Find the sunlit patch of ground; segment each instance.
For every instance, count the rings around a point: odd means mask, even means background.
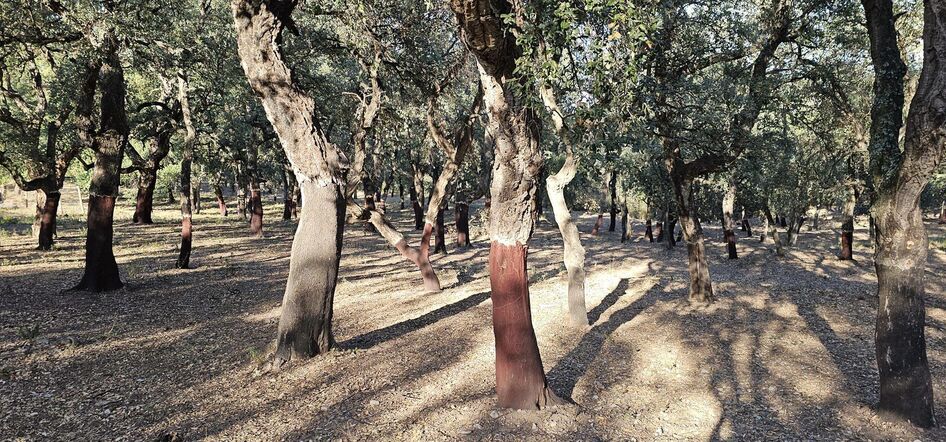
[[[597,216],[580,217],[582,239],[588,251],[587,303],[591,325],[581,330],[567,326],[565,277],[557,229],[542,220],[530,245],[529,266],[534,323],[551,387],[577,404],[536,412],[518,412],[496,408],[486,242],[481,238],[471,248],[433,257],[444,291],[424,294],[418,271],[378,237],[355,225],[347,229],[335,305],[336,352],[307,361],[293,362],[277,373],[259,372],[273,338],[286,278],[294,222],[280,220],[281,206],[266,206],[264,238],[250,238],[246,222],[208,210],[195,217],[195,247],[191,270],[173,269],[179,236],[176,206],[159,206],[153,227],[130,225],[131,207],[120,206],[116,215],[116,253],[127,288],[97,296],[65,291],[81,277],[84,230],[78,219],[64,220],[54,252],[36,252],[32,238],[12,233],[29,231],[21,221],[0,236],[0,438],[140,440],[175,435],[182,440],[377,439],[428,440],[467,439],[649,440],[654,439],[946,439],[946,432],[881,423],[870,409],[877,396],[872,337],[875,283],[866,228],[857,230],[855,262],[836,260],[836,234],[826,220],[816,232],[805,228],[796,247],[777,259],[766,244],[738,232],[740,260],[728,261],[717,225],[706,225],[710,265],[719,301],[709,306],[688,305],[685,246],[670,249],[641,240],[643,224],[635,221],[632,240],[621,245],[618,233],[588,234]],[[928,274],[928,343],[936,397],[943,399],[946,326],[946,255],[933,244]],[[389,200],[392,218],[411,240],[418,241],[408,213]],[[930,225],[932,239],[943,238],[943,227]]]

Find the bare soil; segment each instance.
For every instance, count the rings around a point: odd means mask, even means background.
[[[866,229],[856,231],[855,261],[837,261],[836,230],[803,231],[798,245],[778,260],[766,245],[737,231],[740,260],[728,261],[718,225],[706,226],[712,276],[719,301],[705,308],[687,304],[686,246],[673,249],[643,241],[643,223],[634,222],[634,240],[621,245],[618,232],[589,235],[596,215],[581,217],[582,240],[588,251],[587,292],[591,326],[581,330],[568,327],[560,238],[554,226],[542,220],[530,248],[529,264],[533,318],[549,382],[558,393],[576,403],[535,413],[498,409],[493,391],[494,355],[484,237],[475,239],[473,247],[433,258],[445,291],[424,294],[419,271],[379,238],[356,225],[347,228],[335,307],[335,332],[340,349],[324,356],[293,363],[276,373],[259,372],[274,335],[287,273],[294,222],[279,221],[280,206],[266,206],[263,239],[251,238],[247,223],[237,217],[221,218],[212,207],[195,216],[193,270],[173,269],[179,241],[177,207],[157,206],[154,226],[131,225],[131,206],[118,207],[115,248],[126,289],[99,295],[64,291],[80,280],[85,232],[80,218],[62,217],[54,251],[35,252],[27,217],[0,211],[0,391],[0,439],[47,440],[518,440],[905,439],[946,440],[946,431],[883,423],[871,409],[877,398],[873,342],[875,282]],[[940,422],[946,422],[946,302],[946,253],[933,249],[928,270],[928,347]],[[409,212],[392,199],[386,207],[403,232],[416,242]],[[930,223],[931,236],[941,243],[944,229]]]

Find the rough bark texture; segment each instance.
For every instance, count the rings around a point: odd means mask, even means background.
[[[129,132],[125,109],[125,82],[118,54],[117,40],[110,32],[105,39],[106,54],[100,69],[100,84],[101,94],[99,128],[96,132],[91,126],[91,120],[82,118],[78,125],[80,139],[95,152],[95,164],[91,181],[87,225],[87,235],[85,251],[85,267],[82,279],[74,289],[96,292],[114,290],[123,287],[112,248],[114,207],[119,188],[121,165]],[[87,111],[79,108],[78,114],[85,115]]]
[[[342,244],[345,210],[344,184],[340,152],[329,143],[317,122],[314,100],[299,89],[294,82],[289,68],[282,59],[281,34],[290,17],[294,3],[267,1],[234,0],[232,6],[240,59],[250,85],[259,98],[293,168],[302,192],[302,212],[292,246],[289,275],[278,329],[274,363],[278,365],[294,357],[305,357],[329,351],[334,343],[331,330],[332,308]]]
[[[578,229],[572,218],[564,194],[564,189],[577,174],[578,161],[574,154],[574,148],[571,135],[564,123],[564,118],[553,92],[549,87],[544,86],[539,89],[544,103],[552,118],[555,130],[567,150],[565,160],[560,170],[546,179],[546,186],[554,217],[563,240],[563,259],[568,277],[568,301],[569,321],[571,325],[580,327],[589,325],[585,297],[585,250],[581,243]]]
[[[138,186],[138,191],[136,197],[136,205],[133,217],[133,222],[137,224],[152,224],[153,201],[156,182],[157,170],[148,168],[139,171]]]
[[[784,257],[784,251],[781,239],[778,230],[778,224],[773,217],[770,209],[767,207],[764,209],[767,222],[768,232],[772,238],[776,249],[776,255],[779,257]]]
[[[490,191],[490,215],[489,228],[491,244],[489,260],[494,335],[496,340],[496,387],[500,406],[522,409],[538,409],[560,401],[547,384],[531,319],[526,262],[528,242],[534,230],[536,181],[542,164],[542,156],[538,144],[537,117],[527,104],[527,99],[514,84],[515,61],[521,54],[513,34],[504,21],[504,16],[512,11],[513,5],[504,0],[451,0],[450,7],[455,12],[464,41],[476,58],[488,117],[488,131],[494,139],[494,158]]]
[[[60,192],[56,191],[54,192],[44,192],[45,196],[45,201],[41,212],[39,236],[38,241],[38,250],[50,250],[53,244],[56,231],[56,221],[59,204],[61,197]]]
[[[413,164],[412,185],[410,189],[410,196],[414,218],[415,230],[420,230],[424,229],[424,214],[422,202],[424,200],[423,179],[423,172],[421,168]]]
[[[650,242],[654,242],[653,229],[652,224],[652,220],[648,218],[646,221],[645,234],[645,238]]]
[[[196,140],[196,133],[192,121],[187,92],[188,83],[186,78],[182,72],[178,77],[179,99],[182,110],[182,120],[185,130],[185,136],[181,152],[181,169],[180,182],[182,223],[181,232],[181,243],[179,255],[176,264],[176,268],[185,269],[189,268],[192,245],[192,215],[191,186],[191,169],[193,158],[193,151]]]
[[[923,66],[910,107],[902,149],[898,135],[903,124],[904,82],[906,67],[900,54],[892,2],[888,0],[861,0],[866,12],[871,57],[875,72],[869,146],[871,172],[876,193],[872,211],[875,222],[875,264],[878,281],[878,309],[876,321],[875,344],[880,383],[879,412],[885,416],[905,419],[920,427],[935,426],[933,393],[925,341],[925,273],[928,249],[928,240],[918,202],[921,193],[942,157],[946,144],[946,40],[946,3],[941,0],[924,0]]]

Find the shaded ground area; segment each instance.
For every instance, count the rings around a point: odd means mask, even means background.
[[[883,425],[871,411],[877,381],[872,346],[875,283],[865,229],[857,231],[856,262],[839,262],[835,257],[835,231],[804,231],[797,247],[779,260],[755,239],[739,238],[740,260],[728,262],[717,226],[707,226],[712,273],[720,301],[706,308],[686,304],[685,250],[641,241],[643,226],[635,222],[635,240],[622,245],[617,233],[588,236],[595,216],[580,219],[588,255],[588,303],[592,325],[583,331],[567,327],[565,282],[557,229],[541,221],[529,257],[533,315],[550,385],[579,404],[533,413],[497,409],[493,392],[493,345],[486,260],[489,246],[481,239],[470,248],[434,258],[445,291],[425,295],[418,272],[380,239],[353,225],[347,229],[335,310],[338,351],[264,376],[256,372],[275,333],[294,223],[278,221],[279,206],[267,207],[263,239],[251,238],[242,219],[223,219],[209,210],[195,217],[194,270],[173,270],[178,240],[177,207],[159,206],[153,226],[131,226],[131,207],[119,207],[115,246],[126,289],[99,295],[65,292],[82,274],[83,223],[65,218],[54,252],[35,252],[33,239],[10,232],[27,230],[5,213],[0,255],[0,438],[75,440],[210,439],[218,440],[385,439],[479,440],[560,439],[607,440],[652,439],[946,439],[944,430],[921,431],[905,425]],[[946,339],[946,253],[930,252],[928,342],[940,422],[944,422]],[[392,217],[414,242],[410,214],[389,201]],[[941,242],[943,229],[932,224],[933,236]]]

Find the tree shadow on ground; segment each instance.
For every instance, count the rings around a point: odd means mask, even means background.
[[[490,297],[490,291],[473,294],[456,302],[443,306],[418,317],[397,323],[389,326],[356,336],[339,344],[340,349],[368,349],[382,343],[421,329],[442,320],[456,315],[480,304]]]

